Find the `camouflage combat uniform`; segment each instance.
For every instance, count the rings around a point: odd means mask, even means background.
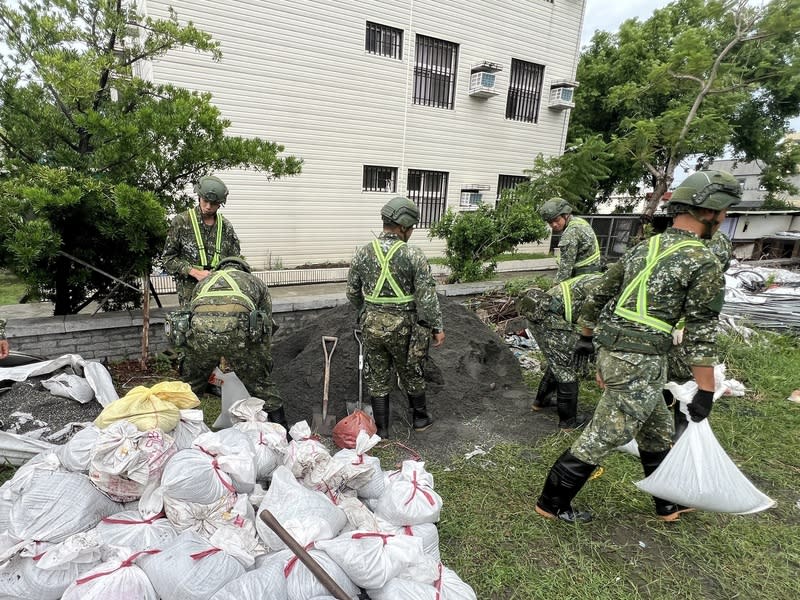
[[[596,272],[600,272],[600,254],[598,241],[592,227],[585,219],[575,216],[570,216],[568,223],[559,241],[559,266],[555,281],[559,282],[564,281],[576,275]]]
[[[672,420],[661,395],[667,374],[667,356],[672,346],[672,338],[668,328],[684,317],[686,324],[684,344],[689,365],[712,366],[717,362],[714,350],[719,309],[719,291],[723,283],[719,261],[695,234],[670,227],[666,232],[641,243],[629,251],[605,274],[584,306],[579,323],[594,330],[594,340],[598,349],[597,368],[606,385],[591,422],[572,446],[571,455],[586,463],[597,466],[615,448],[635,438],[641,451],[656,453],[668,450],[671,446],[673,430]],[[659,255],[674,247],[673,252],[656,261],[647,278],[646,258],[656,242]],[[646,283],[646,296],[642,305],[637,307],[637,290],[628,286],[640,275]],[[636,321],[631,312],[639,310],[668,331]],[[632,288],[632,294],[625,301],[622,296]]]
[[[204,225],[199,205],[175,216],[170,226],[163,253],[164,268],[175,280],[179,304],[184,307],[189,303],[197,280],[188,274],[192,267],[210,271],[224,257],[240,255],[240,242],[230,222],[218,212],[216,216],[217,221],[211,225]],[[203,248],[199,249],[190,215],[194,211],[199,227]],[[218,223],[221,227],[219,248],[215,247],[218,234]],[[207,263],[203,264],[200,259],[204,252]]]
[[[234,371],[251,395],[265,401],[264,410],[270,412],[282,407],[283,402],[271,376],[273,365],[271,354],[272,316],[272,303],[266,284],[255,276],[243,271],[223,267],[198,284],[195,289],[190,306],[192,315],[187,338],[184,377],[196,393],[201,393],[206,385],[209,377],[223,356],[229,368]],[[238,294],[221,273],[231,278],[242,295]]]
[[[2,340],[6,339],[6,334],[5,330],[6,324],[6,320],[1,318],[0,319],[0,340]]]
[[[545,357],[554,376],[559,383],[577,382],[578,378],[576,370],[572,365],[572,352],[578,339],[578,330],[575,322],[584,304],[594,287],[601,278],[600,274],[588,274],[577,276],[562,282],[548,290],[546,294],[530,292],[521,298],[517,304],[518,312],[528,319],[533,336]]]
[[[668,372],[667,381],[671,381],[682,384],[692,379],[693,375],[686,356],[685,347],[682,343],[672,347],[668,357]],[[733,252],[732,243],[729,237],[723,233],[717,230],[710,240],[704,241],[720,263],[723,274],[729,267]],[[723,287],[720,291],[721,298],[717,302],[721,308],[724,301],[724,295],[725,291]]]
[[[387,396],[393,388],[392,365],[396,370],[404,391],[413,397],[425,392],[424,368],[432,330],[443,330],[442,316],[429,264],[422,251],[405,243],[394,233],[383,232],[377,239],[382,253],[390,256],[390,270],[400,289],[394,291],[389,281],[384,280],[380,288],[376,290],[382,270],[372,242],[358,249],[353,258],[348,274],[347,295],[350,302],[360,311],[364,309],[361,319],[365,356],[364,377],[370,394],[375,397]],[[406,302],[396,303],[391,300],[400,296],[407,298]],[[390,255],[395,244],[398,248]]]

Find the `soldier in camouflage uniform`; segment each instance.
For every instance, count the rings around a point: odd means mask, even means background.
[[[559,241],[559,268],[555,279],[556,283],[563,281],[580,274],[600,272],[601,268],[601,255],[598,241],[592,227],[585,219],[571,214],[573,209],[563,198],[552,198],[544,203],[539,209],[539,213],[543,220],[548,223],[555,234],[563,232]]]
[[[690,176],[674,191],[668,206],[674,217],[673,226],[634,247],[606,272],[583,309],[579,321],[583,328],[573,356],[577,364],[586,360],[597,344],[597,380],[604,391],[591,421],[572,446],[562,454],[551,469],[535,508],[540,516],[572,522],[591,521],[591,513],[573,510],[571,501],[604,458],[617,447],[636,438],[645,475],[651,474],[665,458],[672,444],[673,424],[661,394],[667,374],[667,356],[672,346],[672,329],[683,318],[686,323],[684,342],[686,355],[699,389],[689,407],[691,419],[700,421],[707,417],[712,407],[714,385],[715,343],[719,309],[719,292],[723,285],[720,263],[701,239],[710,239],[724,219],[728,208],[740,200],[739,183],[728,173],[717,171],[700,171]],[[654,497],[658,518],[672,522],[689,509]]]
[[[667,380],[682,384],[692,379],[692,371],[682,341],[685,323],[680,323],[673,333],[673,344],[668,357],[668,373]],[[723,273],[728,269],[733,251],[730,237],[718,230],[706,244],[720,263]],[[673,410],[674,422],[674,432],[673,441],[677,441],[688,425],[688,420],[686,416],[680,409],[671,392],[664,388],[663,395],[667,406]],[[724,300],[724,286],[720,291],[721,298],[717,301],[721,307]]]
[[[358,249],[351,262],[348,276],[347,297],[359,311],[365,354],[364,374],[379,435],[384,438],[388,437],[390,429],[389,395],[394,385],[392,366],[396,370],[402,387],[407,394],[415,431],[423,431],[433,423],[426,406],[424,368],[431,339],[435,348],[441,346],[445,338],[441,312],[429,264],[422,251],[407,244],[419,217],[418,207],[406,197],[395,197],[382,208],[383,232],[374,240]]]
[[[282,399],[271,377],[273,362],[271,355],[271,339],[273,328],[271,299],[266,284],[252,274],[246,262],[238,257],[223,258],[212,273],[196,286],[190,303],[191,319],[186,341],[185,379],[198,395],[206,389],[209,376],[223,357],[228,366],[236,373],[251,395],[264,401],[269,421],[281,424],[288,430]]]
[[[537,288],[532,288],[519,298],[516,304],[518,312],[528,319],[531,331],[548,364],[541,381],[532,409],[542,410],[543,402],[548,395],[550,386],[556,387],[557,407],[560,430],[567,432],[583,425],[587,418],[577,415],[579,387],[578,373],[572,363],[572,351],[578,339],[576,320],[585,301],[600,278],[600,274],[588,274],[577,276],[562,282],[546,292]]]
[[[0,359],[6,358],[9,354],[9,344],[6,338],[5,329],[6,323],[6,319],[0,319]]]
[[[174,217],[169,229],[163,253],[164,269],[174,277],[180,306],[185,307],[190,301],[194,287],[200,281],[207,277],[224,257],[240,255],[240,245],[239,240],[230,222],[218,212],[221,205],[225,203],[229,190],[219,178],[212,176],[201,177],[195,188],[199,198],[198,205]]]

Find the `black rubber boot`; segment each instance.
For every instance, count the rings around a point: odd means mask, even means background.
[[[670,522],[677,521],[682,513],[695,511],[695,509],[670,502],[654,496],[654,501],[658,518],[663,521]],[[669,450],[657,452],[647,452],[640,449],[639,454],[644,473],[646,477],[653,473],[658,467],[667,455]]]
[[[564,521],[570,523],[582,523],[592,521],[592,516],[590,512],[578,511],[571,506],[571,502],[595,470],[596,466],[582,461],[571,454],[568,448],[559,458],[551,468],[541,494],[535,506],[536,512],[545,518]]]
[[[416,396],[408,395],[409,405],[412,411],[412,420],[413,428],[417,431],[423,431],[432,425],[433,420],[427,411],[426,404],[426,396],[424,393]]]
[[[537,391],[536,397],[532,405],[532,410],[538,411],[555,405],[555,394],[558,383],[549,365],[545,371],[540,381]]]
[[[390,406],[388,396],[383,396],[379,397],[371,397],[371,403],[373,411],[373,416],[377,429],[377,435],[384,439],[389,439],[389,434]]]
[[[587,418],[583,415],[577,415],[579,385],[577,381],[576,382],[562,383],[557,383],[557,410],[559,418],[559,428],[563,431],[568,432],[583,426],[586,422]]]
[[[286,431],[286,435],[287,441],[291,441],[289,434],[289,427],[283,405],[277,409],[267,412],[268,422],[276,423],[284,427]]]

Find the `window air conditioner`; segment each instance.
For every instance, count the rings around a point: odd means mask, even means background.
[[[460,207],[475,207],[482,202],[482,194],[478,192],[465,191],[461,192],[460,203]]]
[[[550,97],[549,108],[557,110],[563,110],[568,108],[572,108],[575,106],[574,99],[574,87],[565,87],[555,87],[550,89]]]
[[[498,94],[495,87],[496,83],[496,74],[491,72],[481,71],[479,72],[473,72],[470,77],[469,95],[477,97],[490,97]]]

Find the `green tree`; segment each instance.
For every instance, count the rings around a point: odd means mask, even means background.
[[[634,190],[642,181],[654,187],[645,212],[651,214],[673,182],[675,169],[688,155],[719,156],[728,148],[747,160],[760,159],[768,163],[774,161],[777,143],[787,130],[789,118],[797,115],[800,104],[800,36],[800,0],[775,0],[758,6],[746,0],[678,0],[657,11],[644,23],[634,19],[624,22],[618,33],[597,32],[580,59],[577,76],[581,83],[571,117],[569,139],[601,133],[613,154],[612,175],[605,183],[603,193]]]
[[[230,121],[222,118],[210,95],[166,85],[156,85],[137,76],[143,65],[171,50],[184,47],[208,54],[215,61],[222,57],[217,43],[190,23],[182,25],[174,11],[163,21],[144,17],[122,0],[0,0],[0,42],[6,46],[0,66],[0,243],[0,264],[20,276],[30,288],[55,301],[55,314],[75,313],[90,297],[107,298],[109,307],[136,304],[139,298],[115,282],[64,257],[65,252],[128,282],[148,271],[164,243],[167,212],[184,209],[192,202],[187,190],[201,176],[227,168],[246,168],[275,178],[300,172],[301,160],[283,154],[283,147],[268,140],[225,136]]]
[[[611,158],[605,150],[605,144],[598,136],[584,142],[577,142],[561,156],[548,158],[537,156],[531,169],[524,172],[530,179],[517,185],[513,190],[505,190],[495,208],[483,204],[473,211],[455,212],[449,209],[442,219],[430,227],[429,236],[446,240],[445,261],[451,271],[450,282],[476,281],[487,278],[496,271],[496,256],[516,249],[519,244],[541,241],[548,236],[549,230],[538,214],[538,206],[555,195],[565,198],[579,211],[593,208],[599,182],[607,176],[608,169],[603,162]]]

